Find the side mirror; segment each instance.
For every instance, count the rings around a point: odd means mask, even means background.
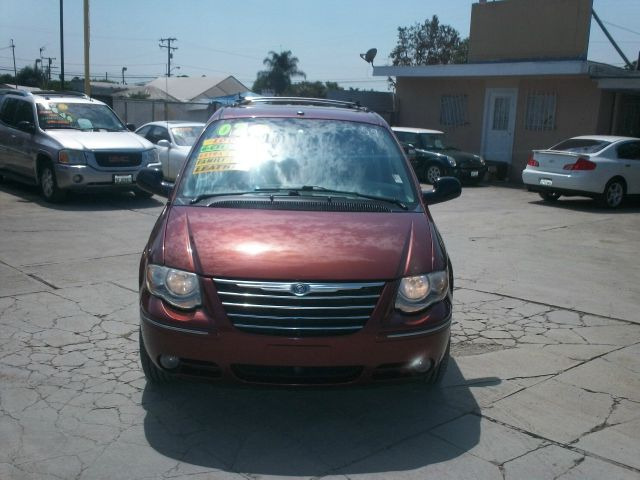
[[[35,126],[32,122],[26,121],[20,121],[17,125],[18,129],[27,133],[34,134],[36,130]]]
[[[164,181],[162,171],[160,170],[149,168],[144,168],[137,173],[136,183],[139,188],[153,194],[168,198],[175,184]]]
[[[171,148],[171,144],[168,140],[164,139],[162,139],[157,142],[158,147]]]
[[[135,131],[136,129],[136,125],[132,123],[127,123],[126,125],[127,129],[131,131]]]
[[[457,198],[461,193],[461,185],[459,179],[452,177],[440,177],[435,182],[433,186],[433,190],[427,191],[422,191],[423,200],[428,206]]]

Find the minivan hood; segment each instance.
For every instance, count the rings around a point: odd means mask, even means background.
[[[432,238],[428,217],[423,213],[386,213],[282,211],[173,206],[167,219],[164,241],[164,261],[165,265],[213,277],[259,280],[324,280],[329,281],[386,280],[433,271]]]
[[[62,129],[58,130],[46,130],[47,135],[59,142],[63,148],[82,150],[136,150],[153,148],[153,144],[136,134],[130,131],[104,132],[84,131],[68,129]]]

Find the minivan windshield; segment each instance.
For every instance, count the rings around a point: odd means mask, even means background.
[[[416,203],[416,196],[403,155],[390,133],[382,127],[369,124],[335,120],[288,118],[242,118],[215,122],[209,125],[193,150],[184,171],[178,196],[194,199],[210,196],[238,193],[292,191],[288,194],[322,195],[331,191],[348,192],[363,196],[383,197],[407,204]]]
[[[104,105],[95,103],[78,103],[54,102],[50,101],[37,104],[38,120],[40,127],[45,130],[50,129],[76,129],[90,131],[119,131],[126,130],[125,126],[121,122],[111,109]]]

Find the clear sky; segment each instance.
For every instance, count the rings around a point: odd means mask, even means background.
[[[436,14],[442,22],[453,26],[464,36],[468,36],[472,0],[322,0],[273,0],[269,2],[254,0],[219,1],[207,0],[90,0],[91,20],[91,76],[121,79],[121,67],[127,66],[127,82],[141,81],[166,74],[166,50],[158,47],[159,38],[176,37],[173,65],[180,66],[172,73],[192,76],[232,74],[250,88],[269,50],[290,50],[300,59],[299,68],[305,72],[308,80],[335,81],[346,87],[387,90],[386,79],[371,76],[371,67],[359,58],[359,54],[374,46],[379,50],[375,65],[388,64],[390,52],[396,43],[398,26],[407,26]],[[17,66],[32,65],[44,46],[43,56],[56,57],[52,65],[60,67],[59,24],[59,0],[0,0],[0,73],[12,68],[10,39],[14,39]],[[640,48],[640,0],[594,0],[594,8],[631,61],[637,59]],[[65,75],[66,79],[83,73],[83,0],[64,0],[65,42]],[[596,24],[592,22],[589,52],[589,59],[622,66],[623,62]]]

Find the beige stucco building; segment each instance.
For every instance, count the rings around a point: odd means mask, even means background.
[[[469,58],[468,64],[403,67],[374,67],[374,75],[396,77],[398,125],[441,129],[446,131],[452,144],[466,150],[482,153],[488,161],[505,162],[510,166],[509,176],[517,181],[532,149],[548,147],[570,136],[595,133],[640,136],[640,72],[634,72],[586,60],[592,0],[504,0],[499,2],[473,4],[472,12]]]

